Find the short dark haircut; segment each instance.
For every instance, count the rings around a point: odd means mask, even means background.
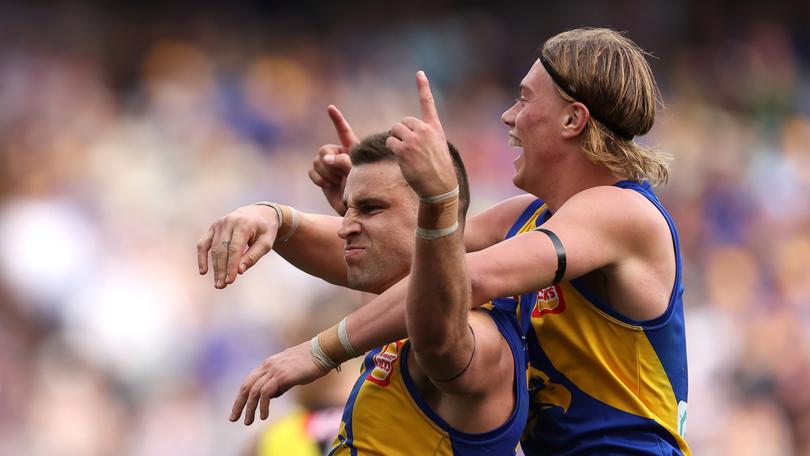
[[[352,147],[349,153],[352,164],[355,166],[386,161],[396,161],[396,156],[385,144],[391,132],[381,132],[367,136],[358,144]],[[460,222],[464,221],[469,207],[470,199],[469,184],[466,170],[462,159],[459,152],[453,144],[448,141],[447,144],[449,149],[453,164],[459,187],[459,218]]]

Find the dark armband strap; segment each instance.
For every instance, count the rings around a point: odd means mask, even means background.
[[[552,285],[559,283],[564,277],[566,268],[566,254],[562,242],[556,234],[550,230],[541,227],[534,230],[545,233],[551,240],[555,248],[557,259],[557,267]]]
[[[476,342],[475,333],[472,327],[468,324],[471,333],[473,338],[473,349],[469,360],[465,367],[459,372],[451,377],[444,379],[439,379],[431,377],[430,378],[435,381],[440,382],[447,382],[452,381],[458,378],[468,370],[474,358],[476,350]]]

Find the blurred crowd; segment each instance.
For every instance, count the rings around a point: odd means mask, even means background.
[[[499,115],[510,105],[541,41],[563,29],[585,25],[621,28],[648,51],[664,100],[653,131],[639,140],[672,154],[672,178],[657,190],[677,222],[684,255],[690,391],[686,436],[696,455],[810,455],[810,271],[810,59],[810,8],[801,4],[721,4],[657,2],[575,2],[543,7],[464,8],[445,1],[410,10],[403,6],[268,6],[257,3],[105,6],[75,2],[0,3],[0,455],[239,455],[259,431],[226,421],[239,384],[257,363],[288,345],[282,329],[338,300],[327,284],[298,272],[272,253],[226,290],[214,290],[212,277],[197,274],[195,244],[216,218],[253,201],[271,199],[308,211],[328,211],[320,191],[307,179],[307,170],[320,145],[336,141],[325,107],[336,103],[360,135],[384,130],[404,116],[418,114],[414,73],[426,69],[449,140],[462,151],[474,192],[471,214],[518,192],[511,184],[513,158]],[[271,419],[291,410],[293,398],[273,401]]]

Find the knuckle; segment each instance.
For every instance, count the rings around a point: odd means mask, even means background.
[[[250,390],[248,395],[250,399],[254,399],[260,394],[261,388],[256,385],[253,385]]]
[[[275,389],[274,385],[270,382],[269,382],[262,386],[260,390],[260,394],[262,397],[266,397],[272,395],[272,394],[275,390]]]

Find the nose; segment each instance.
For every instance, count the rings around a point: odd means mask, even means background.
[[[340,238],[344,240],[348,239],[352,235],[359,233],[360,229],[360,225],[355,218],[353,209],[350,208],[343,217],[341,225],[337,233]]]
[[[514,127],[515,113],[515,109],[518,103],[516,103],[508,109],[502,114],[501,119],[504,124],[511,128]]]

